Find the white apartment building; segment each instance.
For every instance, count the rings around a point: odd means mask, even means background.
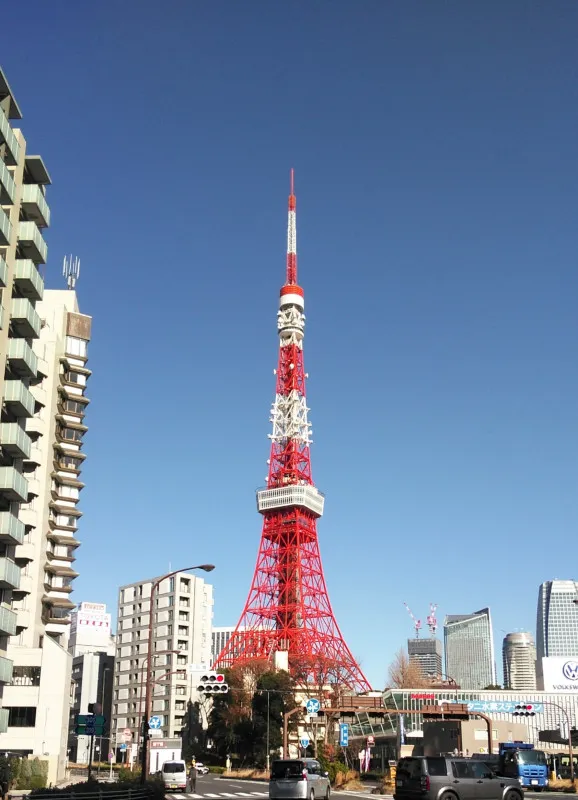
[[[13,595],[13,607],[21,623],[9,641],[8,656],[13,660],[15,680],[5,688],[4,706],[10,708],[8,731],[0,735],[0,749],[41,757],[49,762],[49,780],[61,778],[66,766],[70,703],[71,655],[68,648],[72,603],[70,596],[77,573],[74,568],[75,553],[79,543],[75,536],[81,513],[77,507],[81,489],[80,473],[84,456],[81,450],[85,426],[83,420],[88,399],[84,395],[86,382],[90,373],[86,366],[91,319],[79,313],[75,292],[68,290],[46,292],[36,307],[42,322],[40,336],[32,348],[44,370],[43,378],[31,390],[35,400],[35,414],[26,420],[26,431],[31,441],[30,453],[23,459],[23,474],[28,480],[30,502],[21,505],[19,517],[25,528],[23,544],[16,548],[16,562],[21,568],[21,584]]]
[[[10,123],[22,116],[4,74],[0,71],[0,359],[0,396],[2,400],[0,428],[0,703],[0,750],[40,756],[49,763],[49,782],[65,773],[71,658],[67,651],[71,583],[76,574],[73,568],[78,495],[82,485],[79,480],[85,399],[87,341],[90,337],[90,318],[79,314],[74,292],[45,292],[39,267],[46,262],[47,248],[41,232],[51,221],[45,191],[51,180],[40,156],[28,155],[25,137]]]
[[[88,764],[90,748],[90,736],[77,736],[75,732],[77,715],[89,713],[89,704],[95,703],[99,704],[106,719],[104,736],[98,738],[95,745],[94,759],[103,761],[107,759],[110,748],[110,726],[114,667],[115,639],[111,632],[111,615],[107,613],[105,604],[89,602],[82,602],[71,615],[69,650],[72,656],[72,705],[70,709],[68,752],[70,763]]]
[[[187,672],[187,664],[210,664],[211,654],[213,603],[213,587],[201,578],[188,573],[178,573],[173,577],[162,581],[156,594],[153,615],[153,677],[152,714],[161,717],[162,739],[171,740],[180,738],[189,699],[196,700],[195,678]],[[141,738],[145,698],[145,686],[151,589],[155,578],[120,587],[119,595],[111,734],[118,747],[124,741],[132,741],[131,758],[136,759]],[[128,737],[123,733],[130,730]]]

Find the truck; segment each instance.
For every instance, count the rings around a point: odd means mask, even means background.
[[[548,787],[549,781],[548,760],[544,751],[535,749],[533,744],[518,741],[499,743],[499,755],[498,774],[508,777],[514,777],[518,778],[520,785],[525,788],[530,788],[534,791],[542,791]]]

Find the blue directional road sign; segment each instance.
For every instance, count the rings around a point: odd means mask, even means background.
[[[315,714],[319,712],[320,706],[320,701],[315,698],[309,698],[305,704],[306,710],[308,714]]]
[[[125,752],[127,749],[127,745],[124,743],[120,745],[120,750],[121,752]]]
[[[309,746],[310,740],[307,734],[302,734],[301,738],[300,739],[300,746],[305,749]]]
[[[148,724],[150,729],[160,729],[162,725],[161,718],[158,716],[152,716],[149,720]]]
[[[347,747],[349,743],[349,725],[345,723],[340,723],[339,728],[339,744],[343,747]]]

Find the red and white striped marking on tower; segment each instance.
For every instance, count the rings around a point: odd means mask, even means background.
[[[304,292],[297,282],[296,207],[293,169],[291,172],[291,187],[288,205],[288,220],[286,282],[281,289],[277,324],[279,339],[279,354],[275,398],[271,411],[272,434],[267,486],[257,492],[257,509],[263,516],[263,528],[256,566],[248,597],[235,631],[217,658],[214,667],[226,667],[264,658],[271,659],[276,652],[287,652],[290,671],[299,681],[323,684],[334,682],[359,691],[369,690],[370,686],[347,646],[334,617],[327,592],[319,550],[316,521],[323,514],[324,498],[312,482],[310,458],[311,426],[308,420],[303,356],[304,316]]]

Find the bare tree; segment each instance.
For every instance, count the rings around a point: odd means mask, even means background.
[[[424,675],[419,664],[411,660],[402,648],[396,654],[392,663],[390,664],[388,673],[390,686],[396,688],[426,688],[430,685],[430,681]]]

